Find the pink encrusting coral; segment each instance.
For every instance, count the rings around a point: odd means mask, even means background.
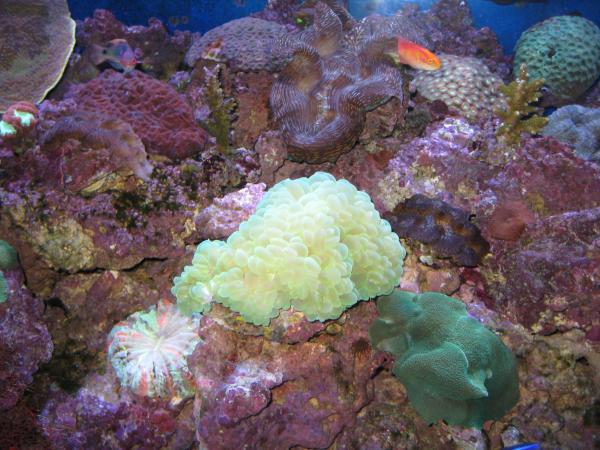
[[[183,159],[200,152],[204,147],[208,138],[206,132],[196,125],[191,107],[182,96],[167,84],[153,78],[138,71],[125,75],[108,69],[93,80],[80,86],[72,88],[67,95],[75,100],[80,109],[97,113],[103,113],[122,120],[130,124],[135,132],[142,140],[148,153],[166,156],[172,159]]]
[[[145,311],[139,311],[133,314],[126,320],[117,324],[108,336],[108,355],[122,386],[141,396],[168,398],[178,397],[183,398],[193,395],[194,389],[192,378],[187,365],[187,358],[194,350],[200,339],[197,332],[199,317],[190,318],[179,313],[175,305],[166,300],[161,300],[158,304]]]

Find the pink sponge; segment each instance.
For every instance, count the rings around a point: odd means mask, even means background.
[[[195,122],[192,109],[182,96],[167,84],[138,71],[125,75],[108,69],[92,81],[71,89],[67,95],[75,99],[81,109],[109,115],[129,123],[144,144],[148,153],[166,156],[172,159],[180,159],[192,156],[202,150],[206,143],[208,136]]]

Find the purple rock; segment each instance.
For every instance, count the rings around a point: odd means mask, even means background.
[[[0,383],[2,387],[0,391],[0,410],[8,409],[14,406],[22,396],[25,389],[32,381],[32,376],[38,369],[41,364],[49,361],[53,351],[52,341],[42,317],[44,309],[43,302],[33,297],[24,285],[24,278],[19,268],[3,271],[4,276],[8,284],[9,292],[8,299],[0,305]]]

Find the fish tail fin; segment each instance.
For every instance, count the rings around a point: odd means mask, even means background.
[[[103,62],[107,60],[107,58],[105,54],[104,55],[105,49],[105,48],[99,45],[93,44],[90,49],[89,54],[90,55],[90,59],[94,65],[98,65],[103,63]]]

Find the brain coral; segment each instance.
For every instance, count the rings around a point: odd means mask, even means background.
[[[192,318],[182,315],[173,304],[164,300],[147,310],[134,313],[124,321],[115,325],[108,336],[108,356],[118,376],[122,386],[141,396],[168,398],[173,397],[185,397],[193,395],[194,389],[193,379],[187,365],[187,356],[191,354],[200,340],[197,331],[199,323],[199,317]]]
[[[403,203],[399,205],[390,213],[386,217],[392,225],[393,229],[399,236],[414,239],[431,246],[440,256],[451,258],[455,263],[465,266],[476,266],[489,250],[489,245],[481,235],[480,231],[469,219],[469,213],[453,207],[442,200],[429,198],[420,194],[416,194]]]
[[[438,54],[443,66],[438,71],[419,71],[411,84],[419,93],[430,101],[441,100],[449,106],[461,112],[464,117],[472,120],[482,116],[491,116],[496,109],[502,109],[506,107],[505,100],[499,89],[503,82],[497,75],[492,74],[488,68],[478,59],[471,57],[464,57],[446,54]]]
[[[399,283],[405,252],[397,235],[393,233],[387,221],[381,219],[367,194],[358,190],[346,180],[337,181],[328,173],[318,172],[308,178],[282,181],[269,190],[258,205],[255,214],[242,224],[226,241],[205,241],[198,246],[191,266],[186,266],[181,276],[175,278],[172,292],[177,297],[178,307],[187,313],[205,310],[213,299],[240,313],[244,319],[258,325],[265,325],[283,309],[292,307],[304,313],[308,320],[324,320],[337,318],[345,309],[359,301],[389,292]]]
[[[281,52],[273,48],[273,43],[278,39],[284,36],[287,32],[284,26],[277,23],[257,18],[246,17],[228,22],[207,32],[201,37],[194,41],[185,58],[187,64],[193,67],[200,58],[207,48],[218,40],[221,46],[220,55],[230,68],[237,71],[250,71],[265,70],[272,71],[278,69],[283,62],[287,52]]]
[[[106,70],[96,78],[80,86],[75,87],[66,95],[75,99],[80,109],[115,117],[129,123],[135,132],[142,140],[148,153],[164,155],[172,159],[182,159],[193,155],[202,150],[207,141],[207,133],[196,124],[192,110],[185,98],[168,85],[138,71],[134,71],[126,75],[112,70]]]
[[[2,37],[0,41],[0,113],[13,103],[20,101],[27,101],[38,104],[59,81],[75,43],[75,23],[71,18],[66,0],[3,0],[0,4],[0,33]]]
[[[373,324],[369,331],[372,344],[380,350],[392,353],[397,357],[392,372],[405,386],[412,405],[429,424],[443,418],[448,424],[480,428],[486,420],[499,419],[516,404],[519,397],[518,379],[515,359],[510,351],[495,334],[488,330],[475,319],[469,316],[463,303],[439,293],[429,292],[418,294],[397,291],[390,295],[379,299],[377,303],[380,316]]]
[[[270,100],[273,116],[288,144],[288,157],[294,160],[315,163],[334,161],[343,153],[352,148],[363,129],[366,111],[375,108],[393,96],[402,99],[403,78],[401,72],[394,66],[391,58],[385,56],[385,52],[394,48],[395,40],[385,36],[366,40],[355,48],[343,45],[343,31],[341,19],[327,6],[319,1],[315,7],[314,24],[296,38],[285,40],[284,44],[293,49],[293,58],[285,67],[273,85]]]
[[[600,29],[592,22],[582,17],[574,16],[555,16],[535,25],[524,32],[516,44],[514,63],[514,72],[518,73],[521,64],[526,64],[528,73],[532,79],[544,78],[546,84],[554,96],[560,101],[567,101],[575,99],[591,86],[600,74]]]
[[[588,108],[578,105],[569,105],[560,108],[550,115],[549,122],[543,130],[541,134],[553,137],[567,144],[575,149],[577,155],[586,160],[600,161],[600,108]]]

